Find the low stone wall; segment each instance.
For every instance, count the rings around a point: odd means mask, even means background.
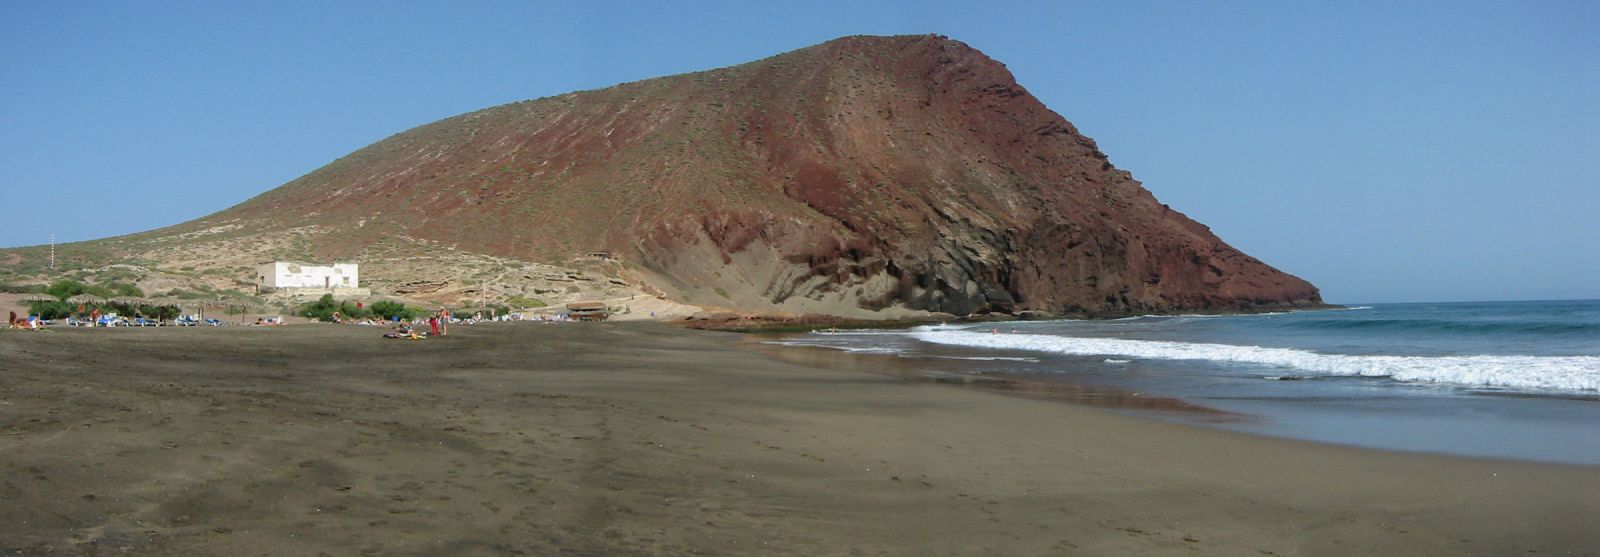
[[[369,288],[283,288],[267,289],[263,288],[262,293],[273,297],[297,300],[313,300],[331,293],[336,299],[365,298],[372,296]]]

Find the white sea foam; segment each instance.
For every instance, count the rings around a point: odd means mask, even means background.
[[[1568,391],[1600,391],[1600,356],[1564,356],[1558,357],[1484,355],[1427,357],[1409,356],[1320,354],[1306,350],[1218,344],[988,333],[928,330],[911,332],[913,338],[937,344],[1034,351],[1072,355],[1094,355],[1166,360],[1194,360],[1232,362],[1290,369],[1324,375],[1388,377],[1401,381]]]
[[[977,327],[977,324],[960,324],[956,325],[946,324],[939,324],[935,325],[922,325],[913,327],[909,330],[915,332],[942,331],[959,331]],[[896,331],[897,334],[903,334],[903,331]]]
[[[1021,357],[987,356],[933,356],[936,358],[962,360],[985,361],[1009,361],[1032,362],[1038,362],[1039,358]]]
[[[900,354],[904,352],[898,349],[883,347],[829,347],[832,348],[838,348],[853,353],[880,354]]]
[[[850,346],[800,341],[763,341],[762,344],[785,346],[792,346],[835,349],[853,353],[876,354],[902,354],[904,350],[890,347],[874,346]]]

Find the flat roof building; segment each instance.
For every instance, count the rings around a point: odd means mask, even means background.
[[[359,288],[359,265],[355,263],[335,263],[328,265],[315,265],[292,261],[269,261],[258,264],[257,275],[257,286],[276,289],[291,288],[317,288],[322,289],[345,288]]]

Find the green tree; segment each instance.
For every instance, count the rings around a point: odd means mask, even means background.
[[[145,305],[140,307],[140,311],[143,315],[154,318],[160,321],[165,321],[173,319],[179,315],[180,311],[178,307],[171,305]]]
[[[29,302],[29,311],[30,315],[36,315],[43,319],[57,319],[64,318],[71,315],[71,307],[66,302],[58,301]]]
[[[57,298],[57,301],[41,301],[29,303],[29,315],[36,315],[43,319],[59,319],[71,315],[72,308],[65,302],[66,298],[87,292],[89,286],[83,283],[69,279],[59,279],[47,287],[43,293]]]

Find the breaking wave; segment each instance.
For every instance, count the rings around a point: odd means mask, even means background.
[[[913,338],[935,344],[1033,351],[1069,355],[1088,355],[1161,360],[1192,360],[1239,363],[1332,376],[1388,377],[1398,381],[1454,384],[1467,386],[1566,391],[1600,391],[1600,356],[1522,356],[1512,355],[1422,356],[1356,355],[1325,354],[1299,349],[1184,342],[1070,337],[1029,334],[998,334],[942,329],[918,328],[909,333]]]

